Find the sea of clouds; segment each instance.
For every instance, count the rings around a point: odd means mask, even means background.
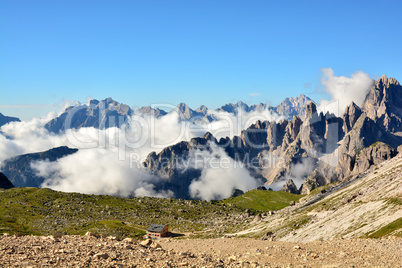
[[[155,186],[161,179],[150,173],[142,164],[148,154],[154,151],[158,153],[164,148],[182,141],[188,141],[192,138],[202,136],[208,131],[218,139],[224,137],[233,137],[257,121],[273,121],[285,118],[268,110],[247,112],[238,107],[237,115],[221,111],[211,110],[207,113],[217,119],[211,122],[196,121],[198,123],[180,120],[178,110],[172,110],[169,114],[159,118],[147,115],[136,114],[120,128],[114,127],[100,130],[93,128],[72,129],[59,134],[48,132],[44,127],[47,122],[56,117],[63,111],[49,113],[46,117],[19,122],[12,122],[0,128],[0,162],[11,157],[23,154],[44,151],[61,146],[81,149],[76,153],[62,158],[55,162],[43,161],[34,162],[32,166],[40,176],[47,178],[42,186],[62,191],[95,194],[106,194],[126,197],[131,196],[143,196],[174,197],[172,191],[156,191]],[[222,166],[205,166],[202,170],[201,177],[193,181],[188,190],[192,197],[206,200],[228,198],[236,188],[245,191],[258,187],[262,182],[250,175],[248,170],[242,165],[235,163],[221,148],[213,147],[212,151],[198,153],[208,159],[228,159],[230,165]],[[337,109],[343,111],[352,100],[361,105],[373,81],[368,75],[362,72],[356,72],[349,77],[335,76],[332,69],[322,69],[322,84],[331,97],[330,101],[322,100],[319,107],[329,107],[328,103],[336,101],[338,105]],[[307,161],[293,166],[291,176],[300,186],[303,177],[311,171],[311,163]],[[281,184],[274,187],[279,188]]]

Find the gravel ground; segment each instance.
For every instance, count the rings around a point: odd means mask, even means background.
[[[93,235],[79,236],[61,236],[57,234],[53,236],[0,236],[0,267],[290,267],[388,267],[401,267],[402,253],[402,239],[366,240],[342,240],[320,241],[301,243],[269,241],[241,238],[204,239],[197,240],[181,239],[164,239],[156,241],[138,241],[131,239],[120,241],[114,237],[97,237]]]

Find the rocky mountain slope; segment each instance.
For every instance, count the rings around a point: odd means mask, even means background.
[[[341,182],[337,182],[317,189],[311,194],[301,199],[295,206],[287,207],[277,213],[258,222],[251,228],[237,235],[254,235],[273,240],[305,242],[319,240],[326,240],[336,238],[375,238],[387,236],[402,236],[402,152],[394,158],[374,166],[361,173]]]
[[[1,164],[0,170],[7,176],[14,186],[19,187],[40,187],[46,178],[37,175],[35,171],[31,166],[33,164],[37,161],[48,161],[53,162],[60,158],[74,153],[78,151],[78,149],[73,149],[63,146],[48,150],[43,152],[26,154],[17,156],[6,160]]]

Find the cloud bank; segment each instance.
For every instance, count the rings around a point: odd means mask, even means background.
[[[124,125],[120,128],[114,127],[100,130],[93,127],[68,130],[64,133],[56,134],[48,132],[44,127],[47,122],[59,114],[54,112],[42,118],[36,118],[29,121],[15,122],[2,126],[0,134],[0,162],[11,157],[23,154],[45,151],[55,147],[64,146],[81,149],[76,153],[62,158],[55,162],[41,161],[33,163],[32,168],[41,176],[47,178],[42,186],[66,192],[78,192],[92,194],[107,194],[121,196],[149,196],[172,197],[172,192],[166,191],[157,191],[155,187],[161,179],[150,174],[147,169],[142,167],[142,163],[150,152],[154,151],[159,152],[164,148],[184,140],[188,141],[192,138],[202,136],[207,132],[211,132],[216,138],[239,135],[242,130],[259,120],[277,120],[281,117],[266,110],[258,112],[247,112],[239,109],[236,115],[221,111],[209,111],[208,115],[216,119],[208,124],[200,120],[196,122],[186,121],[181,121],[178,112],[172,112],[165,116],[158,118],[147,115],[135,115]],[[248,190],[257,185],[255,179],[251,177],[245,169],[230,170],[226,169],[215,169],[209,165],[198,180],[191,188],[193,198],[212,199],[229,197],[234,189]],[[217,151],[219,158],[223,158],[224,152]]]
[[[345,110],[348,105],[353,101],[360,107],[362,106],[364,101],[367,94],[374,82],[374,80],[369,77],[369,75],[361,71],[355,72],[351,74],[351,77],[341,76],[335,76],[334,71],[330,68],[321,68],[322,75],[321,82],[325,90],[331,97],[331,101],[322,100],[320,101],[319,110],[324,112],[328,111],[333,113],[338,116],[342,114]]]
[[[39,161],[32,164],[32,168],[36,169],[39,175],[47,178],[41,186],[66,192],[77,192],[89,194],[103,194],[126,197],[139,196],[173,197],[173,192],[169,191],[156,191],[154,186],[160,179],[150,174],[144,169],[139,169],[136,165],[130,166],[128,160],[124,161],[118,160],[117,156],[113,151],[102,148],[95,149],[83,149],[74,154],[62,158],[55,162]]]
[[[209,160],[203,163],[202,172],[201,176],[190,184],[189,188],[190,194],[192,198],[203,199],[208,201],[213,200],[218,200],[230,197],[236,188],[245,192],[255,188],[262,184],[262,182],[251,176],[248,170],[240,163],[229,157],[223,149],[212,144],[210,144],[212,152],[198,151],[194,153],[198,155],[196,156],[203,159],[207,159]]]

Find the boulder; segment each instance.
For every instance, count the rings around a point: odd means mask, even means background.
[[[140,245],[146,247],[150,246],[152,244],[152,240],[151,239],[147,239],[145,240],[140,242]]]

